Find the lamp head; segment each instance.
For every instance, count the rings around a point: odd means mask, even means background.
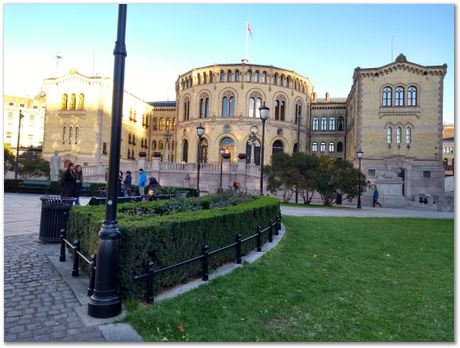
[[[262,106],[259,108],[260,112],[260,119],[261,117],[262,121],[266,121],[267,120],[269,116],[269,113],[270,109],[265,105],[265,101]]]
[[[220,148],[219,151],[220,155],[223,155],[225,152],[224,148]]]
[[[204,128],[201,124],[201,122],[196,128],[198,137],[202,138],[201,137],[203,136],[204,132]]]
[[[363,157],[363,152],[361,149],[357,151],[357,155],[358,159],[362,159]]]

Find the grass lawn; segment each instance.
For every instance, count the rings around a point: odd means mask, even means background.
[[[317,203],[311,204],[297,203],[289,202],[285,203],[281,201],[280,204],[283,206],[295,207],[304,208],[317,208],[336,209],[355,209],[356,207],[337,205],[328,206],[323,204],[315,204]]]
[[[146,341],[237,342],[269,341],[274,342],[355,342],[359,341],[424,342],[454,341],[454,220],[426,219],[283,217],[287,232],[280,244],[253,264],[249,264],[227,276],[218,278],[201,287],[174,299],[145,306],[131,301],[126,319]]]

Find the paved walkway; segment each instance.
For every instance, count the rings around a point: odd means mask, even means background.
[[[71,261],[58,262],[59,244],[43,244],[38,240],[41,206],[40,195],[5,193],[4,198],[4,341],[9,342],[71,342],[75,341],[86,342],[137,342],[142,340],[128,324],[113,324],[113,322],[122,318],[125,313],[115,318],[107,319],[96,319],[86,315],[88,299],[86,292],[89,280],[85,277],[71,278]],[[454,213],[429,211],[424,209],[408,208],[404,209],[372,208],[365,207],[360,210],[352,207],[341,209],[297,207],[288,207],[282,206],[282,214],[298,216],[343,216],[366,217],[412,217],[435,218],[454,218]],[[175,294],[180,293],[194,287],[192,283],[185,287],[176,289]],[[87,204],[89,198],[81,198],[83,205]],[[220,274],[224,274],[230,270],[222,270]],[[169,297],[173,294],[158,297]]]

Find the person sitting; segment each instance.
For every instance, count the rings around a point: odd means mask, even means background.
[[[155,177],[151,177],[150,176],[149,181],[146,191],[147,192],[146,196],[146,199],[149,200],[153,199],[154,196],[159,193],[161,185],[159,183],[156,179]]]

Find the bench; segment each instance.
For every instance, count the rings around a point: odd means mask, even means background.
[[[124,203],[129,202],[140,201],[142,200],[142,196],[127,196],[129,197],[121,196],[123,197],[118,197],[117,200],[118,203]],[[106,202],[106,197],[92,197],[88,203],[88,205],[92,206],[97,205],[104,205]]]
[[[39,180],[27,179],[18,185],[18,191],[21,192],[31,192],[48,193],[51,185],[51,182],[48,180]]]

